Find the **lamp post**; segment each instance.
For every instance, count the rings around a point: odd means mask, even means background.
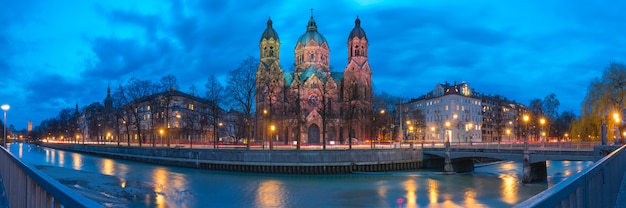
[[[615,121],[615,126],[614,124],[615,132],[615,140],[618,140],[621,144],[622,142],[622,138],[618,138],[620,137],[619,132],[619,125],[620,125],[622,120],[619,116],[619,113],[613,113],[613,118]],[[617,142],[615,142],[613,143],[617,144]]]
[[[4,134],[2,146],[6,148],[6,142],[7,134],[6,130],[7,122],[7,112],[10,108],[11,107],[7,104],[3,104],[1,107],[1,108],[4,112],[4,120],[3,118],[4,124]]]
[[[224,122],[220,122],[219,121],[218,126],[216,134],[216,139],[219,141],[220,130],[224,124],[222,123]],[[216,144],[215,147],[218,148],[219,148],[219,144],[218,142],[214,143]]]
[[[159,128],[159,134],[161,138],[161,146],[163,146],[163,137],[164,131],[162,127],[160,130]]]
[[[272,139],[273,135],[273,134],[276,128],[275,125],[271,125],[270,130],[270,139],[269,137],[270,143],[270,147],[269,145],[270,150],[273,150],[273,141],[272,143],[273,137]]]
[[[525,124],[526,129],[525,127],[526,134],[524,138],[523,155],[523,177],[522,182],[525,183],[529,183],[532,181],[531,172],[530,162],[529,157],[528,136],[528,123],[530,119],[529,115],[524,114],[523,117],[523,121]]]
[[[452,135],[449,135],[448,130],[449,129],[451,124],[449,123],[451,122],[447,121],[445,123],[445,143],[444,141],[445,149],[444,168],[444,172],[448,174],[453,173],[454,171],[454,169],[451,163],[450,151],[450,136]]]
[[[543,145],[544,149],[546,147],[546,143],[548,139],[548,138],[545,137],[546,134],[544,132],[543,125],[544,127],[546,123],[546,119],[544,118],[540,118],[539,121],[539,125],[541,125],[541,131],[540,138],[544,138],[542,139],[543,141]]]
[[[268,122],[267,121],[267,117],[266,119],[268,111],[265,108],[263,111],[263,121],[264,125],[263,125],[264,127],[262,131],[262,148],[264,151],[265,147],[265,142],[266,144],[265,139],[266,135],[265,135],[266,133],[265,126]]]

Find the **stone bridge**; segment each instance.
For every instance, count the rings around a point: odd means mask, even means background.
[[[600,147],[595,148],[593,147],[572,149],[568,148],[558,148],[542,146],[536,146],[531,149],[527,147],[525,151],[521,146],[511,146],[508,148],[500,148],[500,146],[462,146],[450,147],[449,144],[447,148],[435,147],[424,147],[423,152],[423,161],[424,167],[444,167],[444,171],[449,172],[466,172],[473,171],[475,161],[479,159],[490,159],[521,162],[524,164],[524,182],[529,183],[543,181],[547,179],[547,170],[546,161],[564,160],[573,161],[597,161],[611,151],[606,151]]]

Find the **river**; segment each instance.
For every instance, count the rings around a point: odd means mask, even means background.
[[[543,183],[527,184],[521,183],[522,167],[521,163],[511,162],[501,162],[477,165],[475,171],[468,173],[445,175],[440,172],[426,170],[372,173],[360,173],[336,175],[290,175],[239,173],[156,165],[89,155],[18,143],[9,144],[10,152],[25,163],[39,168],[49,166],[78,171],[66,173],[70,175],[84,173],[96,175],[89,180],[98,181],[97,175],[119,178],[117,186],[126,193],[131,184],[148,184],[154,194],[130,198],[123,206],[132,207],[510,207],[525,200],[589,166],[593,162],[585,161],[548,161],[548,181]]]

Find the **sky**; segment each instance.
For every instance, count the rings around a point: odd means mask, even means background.
[[[237,67],[248,56],[259,57],[259,42],[269,17],[281,40],[281,66],[287,71],[294,62],[293,51],[298,37],[304,33],[313,7],[313,15],[320,33],[326,37],[330,47],[330,61],[334,71],[343,71],[347,64],[347,39],[358,15],[369,42],[369,60],[375,89],[406,98],[415,98],[430,92],[437,83],[466,82],[479,93],[503,96],[524,104],[535,98],[541,99],[553,92],[560,101],[559,111],[572,111],[578,115],[590,81],[595,78],[612,62],[626,63],[626,17],[623,13],[626,1],[610,0],[587,1],[577,0],[547,0],[505,1],[498,0],[466,1],[413,0],[405,1],[359,0],[310,1],[278,0],[274,1],[236,0],[229,1],[179,0],[111,1],[83,0],[0,0],[0,103],[9,104],[8,123],[23,130],[31,120],[36,127],[44,120],[57,116],[61,109],[87,106],[94,102],[103,102],[108,84],[114,88],[125,83],[132,77],[156,82],[166,75],[175,75],[182,91],[187,93],[193,84],[202,95],[205,91],[204,85],[211,74],[225,83],[228,71]]]

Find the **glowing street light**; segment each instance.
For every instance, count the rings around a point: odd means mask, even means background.
[[[274,132],[276,129],[275,125],[271,125],[270,128],[270,132],[271,130],[270,135],[270,150],[273,150],[273,136]]]
[[[10,108],[11,107],[7,104],[3,104],[0,108],[4,111],[4,134],[2,146],[5,147],[6,147],[6,142],[7,134],[6,130],[7,122],[7,112]]]
[[[510,144],[511,142],[511,136],[510,138],[511,130],[510,129],[506,129],[506,134],[509,139]]]
[[[523,122],[524,122],[526,126],[525,127],[525,134],[524,141],[526,144],[528,137],[528,123],[530,119],[529,115],[525,114],[523,116]]]
[[[545,138],[542,138],[544,139],[544,146],[546,141],[547,143],[547,138],[544,137],[546,136],[545,132],[543,132],[543,129],[546,122],[545,118],[540,118],[540,120],[539,120],[542,132],[541,131],[541,136]]]

